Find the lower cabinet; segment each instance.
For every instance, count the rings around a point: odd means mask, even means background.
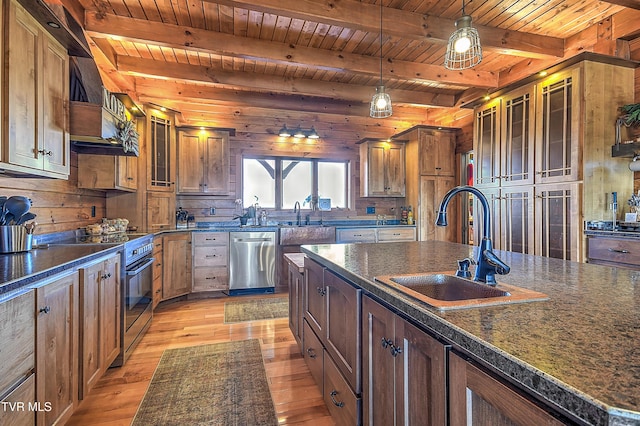
[[[111,365],[120,352],[120,254],[105,258],[80,269],[80,301],[79,305],[81,322],[79,338],[80,354],[80,368],[79,399],[83,399]]]
[[[153,269],[152,298],[152,309],[155,309],[162,299],[163,281],[163,237],[155,237],[153,243],[153,256],[154,260]]]
[[[35,309],[35,297],[33,289],[24,293],[0,302],[0,341],[2,345],[0,352],[0,395],[2,407],[0,411],[0,425],[35,425],[35,411],[28,409],[30,403],[32,408],[36,400],[35,381],[35,334],[36,326],[34,313]],[[17,404],[24,404],[22,408]]]
[[[363,425],[446,425],[446,363],[448,347],[418,328],[367,296],[362,297],[363,372],[362,398],[363,402]]]
[[[589,236],[587,240],[587,259],[588,263],[598,264],[631,269],[640,269],[640,240],[633,238],[626,239],[613,237],[615,238],[596,236]]]
[[[322,391],[326,405],[338,424],[353,425],[360,424],[361,418],[361,338],[360,334],[361,290],[308,258],[304,258],[304,265],[303,308],[304,315],[303,326],[303,355],[316,382]]]
[[[192,287],[191,278],[191,232],[180,232],[163,236],[163,277],[162,300],[166,300],[189,293]]]
[[[303,337],[303,296],[304,274],[304,254],[300,253],[287,253],[283,255],[287,265],[287,270],[289,294],[289,327],[302,353],[303,348],[302,335]]]
[[[64,424],[72,414],[78,402],[78,336],[79,332],[78,311],[78,301],[79,273],[76,271],[42,281],[35,286],[36,290],[36,396],[40,409],[36,414],[36,425]]]
[[[457,354],[450,352],[449,359],[449,385],[450,425],[489,425],[493,426],[524,425],[565,425],[569,423],[565,420],[560,420],[543,408],[537,405],[525,396]]]
[[[229,232],[196,232],[192,234],[193,246],[193,292],[204,291],[217,291],[228,290],[229,284],[228,262],[229,252]]]

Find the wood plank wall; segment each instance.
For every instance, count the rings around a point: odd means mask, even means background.
[[[95,223],[105,216],[106,208],[105,191],[86,190],[77,188],[77,178],[78,168],[77,155],[72,151],[71,158],[70,176],[69,180],[37,178],[14,177],[0,174],[0,195],[10,196],[15,195],[21,195],[29,197],[32,201],[32,207],[30,211],[38,215],[35,220],[38,224],[35,233],[39,234],[71,230],[84,227],[89,224]],[[95,218],[91,216],[93,206],[95,206],[96,213]]]

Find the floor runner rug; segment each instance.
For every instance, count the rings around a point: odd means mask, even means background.
[[[289,312],[288,297],[282,298],[271,298],[248,300],[242,300],[226,302],[224,305],[224,323],[232,323],[279,318],[288,317]]]
[[[260,345],[258,339],[252,339],[165,350],[157,367],[144,397],[132,422],[132,426],[203,425],[235,426],[256,425],[278,425],[277,419],[266,376]]]

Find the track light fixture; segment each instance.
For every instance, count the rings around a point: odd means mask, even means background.
[[[465,14],[464,7],[464,0],[462,0],[462,16],[455,21],[456,29],[450,37],[447,45],[447,49],[445,57],[445,68],[452,70],[461,70],[471,68],[481,62],[482,58],[482,49],[477,29],[472,26],[472,20],[471,16]]]
[[[309,129],[304,129],[299,126],[293,131],[289,130],[285,124],[277,134],[281,137],[293,137],[297,139],[307,138],[310,139],[317,139],[320,137],[313,126]]]

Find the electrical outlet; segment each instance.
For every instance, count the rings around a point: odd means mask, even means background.
[[[94,205],[92,206],[91,207],[91,217],[96,217],[96,206]]]
[[[367,206],[366,209],[366,214],[375,214],[376,211],[375,206]]]
[[[209,213],[211,215],[216,215],[216,209],[215,207],[211,207]]]

